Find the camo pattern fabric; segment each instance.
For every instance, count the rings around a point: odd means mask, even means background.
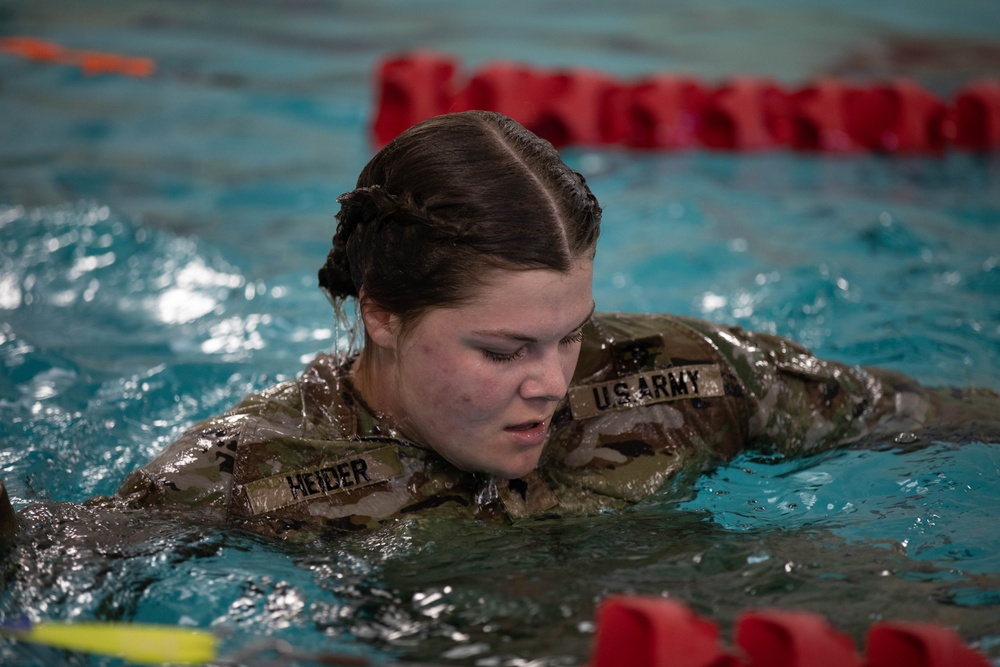
[[[665,315],[599,314],[587,325],[580,358],[568,395],[558,407],[538,470],[519,480],[500,480],[460,471],[433,452],[401,438],[391,421],[368,408],[352,387],[348,371],[333,355],[319,355],[299,378],[246,398],[229,412],[196,425],[148,465],[128,476],[117,496],[133,506],[205,507],[250,529],[272,535],[288,535],[304,529],[360,530],[417,512],[442,511],[483,520],[511,520],[554,515],[576,515],[623,507],[651,495],[682,471],[700,471],[752,445],[796,455],[857,442],[863,438],[918,429],[936,409],[933,394],[901,375],[822,361],[789,340],[692,319]]]
[[[484,481],[478,476],[460,472],[434,453],[398,438],[389,421],[379,417],[361,402],[336,356],[320,354],[298,379],[247,397],[227,414],[198,423],[151,462],[127,477],[117,495],[133,507],[187,507],[212,508],[221,516],[259,533],[283,536],[308,528],[352,531],[373,527],[390,517],[402,516],[431,507],[445,506],[469,517],[491,514],[491,507],[475,508],[474,497]]]

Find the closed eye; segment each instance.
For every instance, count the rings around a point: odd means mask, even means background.
[[[486,348],[481,349],[482,354],[490,361],[497,363],[505,363],[512,362],[524,356],[527,352],[527,346],[525,345],[510,353],[500,352]],[[560,345],[567,346],[573,345],[582,341],[584,332],[580,329],[560,340]]]
[[[523,346],[511,353],[503,353],[483,348],[481,351],[487,360],[497,363],[505,363],[512,362],[523,356],[526,352],[526,348]]]
[[[496,337],[519,341],[525,343],[512,352],[502,352],[486,347],[481,347],[480,351],[487,360],[496,363],[509,363],[525,356],[528,352],[528,346],[538,343],[537,339],[512,332],[498,330],[500,331],[489,331],[477,332],[477,336]],[[592,306],[587,318],[573,332],[559,340],[560,346],[570,346],[582,342],[584,335],[583,330],[593,317],[594,307]]]

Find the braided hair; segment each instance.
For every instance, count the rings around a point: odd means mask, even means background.
[[[457,305],[470,297],[492,268],[570,270],[577,259],[594,255],[602,210],[582,176],[565,165],[554,148],[511,119],[493,112],[470,111],[435,117],[414,126],[391,141],[364,167],[354,190],[339,197],[338,224],[326,262],[319,272],[319,285],[336,306],[365,288],[366,297],[399,317],[404,327],[430,308]]]

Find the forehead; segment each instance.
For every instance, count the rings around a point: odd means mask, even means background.
[[[505,269],[490,269],[483,277],[482,285],[473,291],[468,299],[455,306],[431,310],[423,317],[428,323],[460,329],[464,331],[501,331],[539,338],[554,336],[564,336],[582,323],[591,313],[593,306],[592,282],[593,276],[593,260],[584,259],[577,262],[569,272],[562,272],[546,269],[515,270]]]

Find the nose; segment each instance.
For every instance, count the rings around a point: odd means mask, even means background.
[[[541,355],[536,364],[532,364],[529,372],[520,386],[520,396],[525,399],[543,399],[549,401],[559,401],[566,395],[575,364],[575,360],[557,350],[550,350]]]

